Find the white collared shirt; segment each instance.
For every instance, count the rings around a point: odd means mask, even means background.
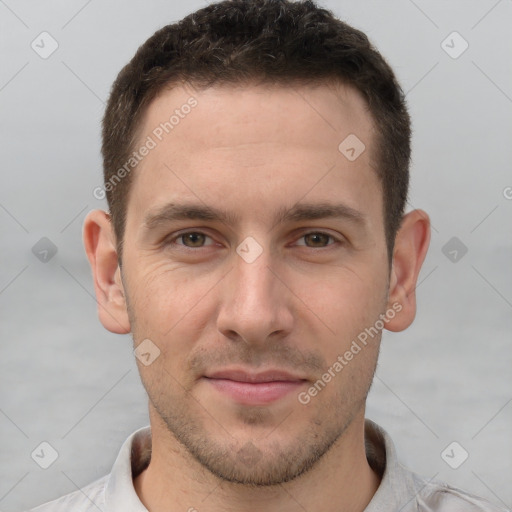
[[[365,423],[365,441],[367,458],[371,466],[382,478],[379,488],[364,511],[365,512],[507,512],[505,508],[498,507],[479,497],[440,481],[428,481],[401,465],[398,461],[394,445],[389,435],[380,426],[366,418]],[[149,463],[151,451],[151,431],[149,426],[135,431],[123,444],[110,474],[103,477],[77,491],[35,508],[29,512],[148,512],[140,500],[134,488],[133,480]]]

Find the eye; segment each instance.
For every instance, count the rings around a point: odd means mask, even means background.
[[[330,245],[333,245],[339,241],[332,236],[326,233],[320,232],[310,232],[310,233],[303,234],[299,240],[304,240],[305,243],[296,243],[299,245],[306,246],[312,248],[319,248],[326,247]],[[331,239],[334,243],[328,243]]]
[[[191,231],[190,232],[182,233],[174,237],[170,241],[170,243],[175,243],[178,245],[182,245],[186,247],[193,248],[199,248],[203,247],[207,245],[212,245],[212,243],[206,244],[206,240],[214,241],[209,236],[201,232]],[[181,240],[181,243],[176,241]]]

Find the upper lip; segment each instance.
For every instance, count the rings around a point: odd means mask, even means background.
[[[209,373],[205,377],[213,379],[223,379],[241,382],[256,383],[262,382],[285,381],[302,381],[306,379],[283,370],[277,369],[271,369],[257,373],[239,369],[225,369]]]

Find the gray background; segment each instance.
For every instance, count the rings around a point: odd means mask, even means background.
[[[146,400],[135,366],[130,337],[108,334],[98,322],[90,272],[81,243],[81,225],[87,210],[104,206],[91,191],[101,183],[100,122],[109,88],[119,70],[153,31],[206,4],[202,1],[46,1],[0,0],[0,102],[2,186],[0,192],[1,263],[0,268],[1,361],[0,428],[0,508],[6,512],[21,510],[70,492],[109,472],[121,444],[133,430],[148,423]],[[323,0],[321,4],[335,11],[338,16],[366,32],[395,69],[407,95],[415,127],[410,204],[428,210],[433,224],[431,247],[419,280],[417,318],[412,327],[400,334],[385,333],[379,368],[369,399],[367,415],[391,432],[403,463],[428,478],[443,479],[502,504],[512,505],[512,349],[511,344],[512,274],[511,270],[512,154],[512,0],[421,0],[363,1]],[[43,440],[48,442],[60,453],[55,463],[43,471],[30,456]],[[458,470],[447,466],[440,453],[455,440],[470,454]],[[48,31],[60,46],[49,58],[43,60],[30,46],[42,31]],[[455,30],[470,44],[459,58],[449,56],[440,44]],[[59,250],[48,262],[39,261],[31,249],[43,236],[49,238]],[[446,256],[454,247],[443,248],[454,235],[469,249],[466,255],[458,249],[456,262]],[[447,39],[454,52],[461,49],[461,40]]]

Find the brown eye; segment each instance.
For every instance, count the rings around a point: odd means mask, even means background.
[[[306,246],[315,248],[318,247],[324,247],[330,245],[329,242],[333,237],[327,234],[318,232],[318,233],[315,232],[306,234],[302,237],[305,241]]]
[[[207,237],[205,234],[198,232],[190,232],[181,235],[176,239],[182,241],[182,245],[189,247],[202,247],[205,243]]]

